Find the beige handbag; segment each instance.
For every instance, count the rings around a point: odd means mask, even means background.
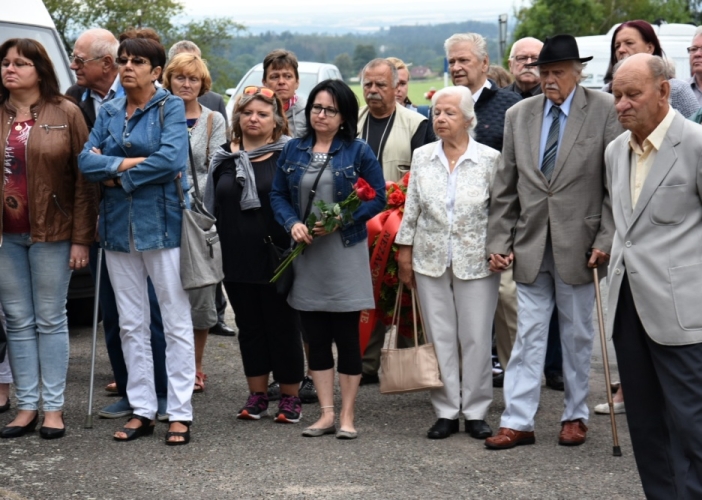
[[[397,349],[397,339],[399,324],[399,315],[403,284],[400,282],[394,311],[392,324],[384,346],[381,350],[380,369],[380,393],[389,394],[413,392],[443,387],[443,383],[440,378],[439,368],[434,347],[431,342],[418,346],[417,318],[421,323],[426,334],[414,288],[411,290],[414,332],[414,347]]]

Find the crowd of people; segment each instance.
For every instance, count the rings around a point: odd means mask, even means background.
[[[433,93],[429,120],[408,100],[408,65],[396,58],[370,60],[360,73],[364,107],[344,81],[326,79],[302,97],[295,54],[280,48],[266,55],[261,85],[245,87],[228,117],[196,44],[179,41],[167,53],[153,29],[130,30],[118,36],[97,28],[78,37],[70,60],[78,82],[62,96],[49,56],[35,39],[11,39],[1,45],[0,130],[4,169],[0,257],[0,302],[6,318],[8,354],[0,366],[0,413],[10,409],[10,384],[14,384],[17,414],[0,432],[2,438],[17,438],[35,430],[42,410],[41,438],[61,438],[66,432],[62,414],[69,356],[66,295],[71,272],[89,266],[95,275],[98,252],[105,254],[98,294],[114,383],[107,387],[122,397],[98,413],[105,418],[130,417],[113,439],[128,442],[153,433],[156,420],[168,421],[167,445],[185,445],[191,440],[192,394],[205,390],[204,353],[209,332],[234,335],[223,322],[224,287],[236,317],[243,368],[249,390],[236,418],[259,421],[276,399],[275,422],[292,424],[301,421],[303,404],[319,401],[319,416],[301,435],[356,439],[355,406],[359,385],[376,383],[387,325],[378,318],[363,352],[358,332],[361,312],[378,307],[369,260],[367,222],[386,209],[386,185],[410,173],[403,216],[395,237],[399,280],[418,291],[427,339],[434,346],[443,384],[429,396],[437,417],[426,437],[439,440],[459,431],[462,414],[466,433],[494,451],[535,443],[534,425],[542,384],[565,393],[557,444],[574,447],[587,442],[590,363],[593,344],[594,267],[610,278],[608,327],[617,353],[621,382],[613,410],[624,413],[623,386],[627,391],[626,414],[645,495],[651,498],[699,497],[702,493],[702,380],[698,369],[702,346],[702,310],[695,303],[702,272],[697,252],[702,215],[702,89],[702,28],[688,49],[693,74],[688,81],[676,79],[651,25],[635,19],[614,30],[605,88],[596,91],[579,85],[588,60],[571,35],[520,39],[512,45],[508,72],[490,66],[485,38],[476,34],[455,34],[444,42],[453,86]],[[216,217],[223,258],[223,283],[185,291],[180,280],[181,198],[196,198]],[[376,193],[338,224],[326,225],[318,200],[343,203],[363,181]],[[270,282],[275,267],[270,250],[306,246],[293,263],[295,278],[287,291]],[[495,387],[504,387],[505,408],[496,434],[486,420]],[[334,395],[335,366],[341,390],[340,415],[336,418]]]

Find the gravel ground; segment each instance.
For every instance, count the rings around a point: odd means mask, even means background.
[[[536,445],[492,452],[463,432],[443,441],[426,440],[425,433],[435,419],[427,393],[381,396],[376,385],[361,387],[357,405],[357,441],[337,441],[332,435],[314,439],[300,437],[301,430],[316,419],[317,405],[306,405],[300,425],[277,425],[269,417],[258,422],[238,421],[233,416],[247,396],[237,339],[210,336],[205,356],[205,367],[209,377],[205,393],[194,395],[195,417],[192,442],[188,446],[169,448],[163,442],[167,426],[159,422],[154,436],[127,443],[113,442],[111,435],[124,421],[95,419],[93,429],[84,429],[87,406],[91,336],[90,328],[71,328],[71,356],[66,397],[67,437],[54,441],[42,441],[36,433],[15,440],[0,440],[0,499],[141,499],[314,498],[337,499],[399,498],[534,499],[621,499],[644,498],[633,457],[625,417],[617,418],[622,457],[613,457],[609,417],[592,415],[587,443],[579,447],[561,447],[557,443],[563,394],[544,387],[536,423]],[[94,411],[116,400],[101,389],[112,378],[100,330],[99,335]],[[604,374],[598,338],[594,341],[590,407],[605,400]],[[497,389],[487,420],[496,431],[504,405],[501,389]],[[13,411],[0,416],[0,426],[12,419]],[[618,379],[610,345],[613,380]],[[229,311],[229,324],[235,323]]]

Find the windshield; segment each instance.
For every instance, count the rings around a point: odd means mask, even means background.
[[[54,66],[58,78],[61,91],[65,92],[74,82],[73,74],[69,67],[66,54],[59,39],[53,30],[47,28],[9,23],[0,21],[0,44],[11,38],[30,38],[36,40],[44,46]]]

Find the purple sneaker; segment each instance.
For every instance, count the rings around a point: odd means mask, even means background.
[[[253,420],[258,420],[263,416],[267,415],[269,400],[265,393],[260,392],[250,394],[244,407],[238,412],[237,417],[238,419]]]
[[[282,423],[297,423],[300,421],[302,409],[302,404],[299,397],[281,394],[278,411],[275,418],[275,422]]]

